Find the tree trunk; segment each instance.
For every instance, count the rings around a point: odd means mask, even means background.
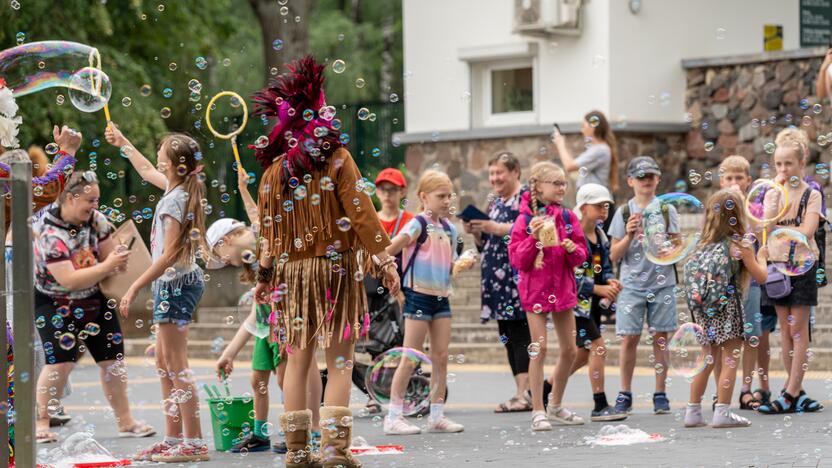
[[[265,76],[267,82],[277,74],[286,71],[284,64],[309,53],[308,23],[314,0],[291,0],[284,6],[289,9],[286,15],[281,14],[281,5],[274,0],[248,0],[260,23],[265,59]],[[275,39],[281,39],[283,43],[281,50],[275,50],[273,43]],[[296,17],[300,17],[300,21],[295,21]]]

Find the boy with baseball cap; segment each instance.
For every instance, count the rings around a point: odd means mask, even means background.
[[[674,288],[677,282],[673,265],[656,265],[647,258],[642,243],[643,224],[641,212],[656,199],[656,192],[661,176],[660,168],[654,159],[648,156],[638,156],[631,160],[627,168],[627,182],[634,192],[634,197],[616,211],[608,233],[612,241],[610,257],[613,262],[621,261],[620,279],[623,286],[616,300],[616,334],[622,337],[620,368],[621,388],[616,403],[616,411],[621,412],[630,412],[632,407],[632,383],[637,348],[646,317],[652,337],[656,371],[653,401],[655,414],[665,414],[670,412],[669,401],[665,393],[667,370],[667,353],[665,349],[669,334],[677,329],[677,321]],[[679,216],[672,206],[667,206],[666,233],[679,233]]]
[[[388,235],[392,238],[413,218],[413,214],[401,209],[401,201],[405,197],[407,184],[404,175],[398,169],[392,168],[385,168],[378,175],[375,181],[376,189],[376,194],[381,203],[381,209],[378,213],[379,218]]]

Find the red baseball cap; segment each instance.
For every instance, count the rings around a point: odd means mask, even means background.
[[[406,188],[407,186],[405,178],[402,172],[397,169],[393,168],[384,168],[378,175],[375,181],[376,186],[382,182],[388,182],[392,184],[402,188]]]

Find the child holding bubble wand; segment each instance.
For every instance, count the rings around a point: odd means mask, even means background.
[[[767,216],[777,219],[767,230],[786,228],[797,232],[779,231],[782,235],[776,238],[789,240],[788,245],[783,245],[779,239],[769,243],[770,260],[778,271],[790,276],[791,290],[786,296],[775,298],[769,297],[767,289],[763,288],[763,304],[775,306],[781,330],[782,359],[788,375],[784,391],[769,403],[759,406],[758,411],[764,414],[779,414],[797,412],[815,412],[823,409],[823,405],[809,397],[803,389],[802,383],[808,364],[810,308],[817,305],[818,282],[816,261],[818,249],[814,237],[821,218],[822,195],[801,179],[809,151],[800,135],[786,129],[778,135],[773,160],[776,171],[775,182],[785,187],[786,192],[783,209],[776,203],[766,199]],[[812,262],[794,261],[797,249],[812,257]],[[768,213],[772,209],[780,215]]]
[[[521,305],[526,312],[532,341],[528,348],[530,359],[529,376],[533,407],[531,427],[533,431],[548,431],[552,429],[551,421],[561,425],[584,425],[584,419],[561,405],[566,386],[577,351],[575,340],[576,324],[573,310],[578,303],[577,290],[574,269],[587,261],[587,243],[579,221],[574,213],[562,206],[567,186],[564,169],[550,162],[540,162],[531,167],[529,183],[530,192],[522,196],[519,216],[512,229],[509,250],[510,264],[519,271],[518,287]],[[553,373],[553,387],[548,406],[544,412],[543,396],[544,364],[548,343],[546,323],[550,316],[558,338],[559,351],[558,362]]]
[[[203,439],[199,414],[198,390],[188,362],[187,349],[189,325],[204,291],[203,272],[196,262],[196,258],[208,252],[204,234],[205,213],[202,203],[206,196],[199,144],[187,134],[173,133],[162,138],[158,146],[156,167],[130,143],[114,122],[109,122],[105,134],[107,141],[120,149],[143,179],[165,192],[157,204],[151,230],[150,247],[153,260],[151,267],[140,276],[123,297],[119,306],[120,313],[126,318],[139,290],[148,285],[152,285],[153,301],[153,323],[157,325],[156,363],[160,378],[165,408],[166,428],[165,439],[138,453],[134,458],[138,460],[173,463],[209,461],[208,447]]]
[[[750,426],[750,421],[732,412],[730,406],[744,334],[743,297],[747,294],[751,278],[760,283],[764,283],[767,276],[765,262],[766,248],[762,247],[755,257],[753,245],[741,242],[747,226],[743,195],[737,190],[723,189],[710,197],[706,205],[706,217],[701,237],[689,263],[685,267],[685,289],[695,322],[701,329],[697,328],[697,339],[703,347],[703,355],[718,349],[713,355],[700,357],[706,361],[704,369],[693,377],[690,388],[690,399],[686,409],[684,427],[700,427],[706,425],[702,414],[701,401],[711,373],[715,368],[714,358],[723,360],[718,381],[717,398],[712,424],[715,428],[744,427]],[[716,302],[708,302],[708,290],[722,285],[727,293],[717,298]],[[726,264],[725,255],[729,256]]]
[[[279,343],[269,340],[269,318],[271,310],[269,305],[252,303],[251,311],[216,363],[217,375],[226,380],[233,371],[233,361],[251,337],[256,336],[251,361],[251,382],[254,404],[254,430],[230,449],[231,453],[267,451],[270,447],[270,435],[275,432],[268,423],[269,401],[268,384],[272,373],[276,373],[279,387],[283,389],[286,366],[285,356],[281,354]],[[221,268],[229,265],[243,268],[241,282],[254,283],[258,264],[256,260],[256,237],[260,225],[257,206],[248,189],[249,175],[240,169],[238,173],[238,188],[251,225],[228,218],[219,219],[209,227],[206,237],[213,258],[207,264],[207,268]],[[320,440],[319,416],[322,388],[321,377],[316,366],[310,366],[307,383],[308,388],[307,403],[313,415],[312,422],[312,437]],[[286,450],[285,442],[274,445],[274,451],[283,454]]]

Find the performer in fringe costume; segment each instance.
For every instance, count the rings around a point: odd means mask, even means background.
[[[255,294],[259,303],[272,303],[272,338],[284,346],[288,361],[285,379],[285,412],[281,419],[288,449],[285,465],[300,467],[317,465],[308,448],[311,413],[306,408],[306,377],[309,366],[315,365],[314,353],[318,346],[325,349],[329,376],[321,416],[323,466],[361,466],[350,454],[352,414],[348,407],[352,373],[343,364],[352,360],[354,344],[369,329],[369,314],[362,280],[367,271],[362,264],[371,255],[376,262],[374,272],[380,272],[387,287],[395,294],[400,286],[394,258],[387,255],[385,249],[390,241],[379,221],[361,175],[352,157],[340,140],[340,122],[335,117],[335,108],[325,104],[323,65],[316,64],[313,57],[308,56],[291,63],[288,72],[254,95],[254,115],[275,119],[276,124],[268,136],[268,144],[253,145],[257,159],[265,169],[259,188],[258,208],[261,222],[260,263]]]

